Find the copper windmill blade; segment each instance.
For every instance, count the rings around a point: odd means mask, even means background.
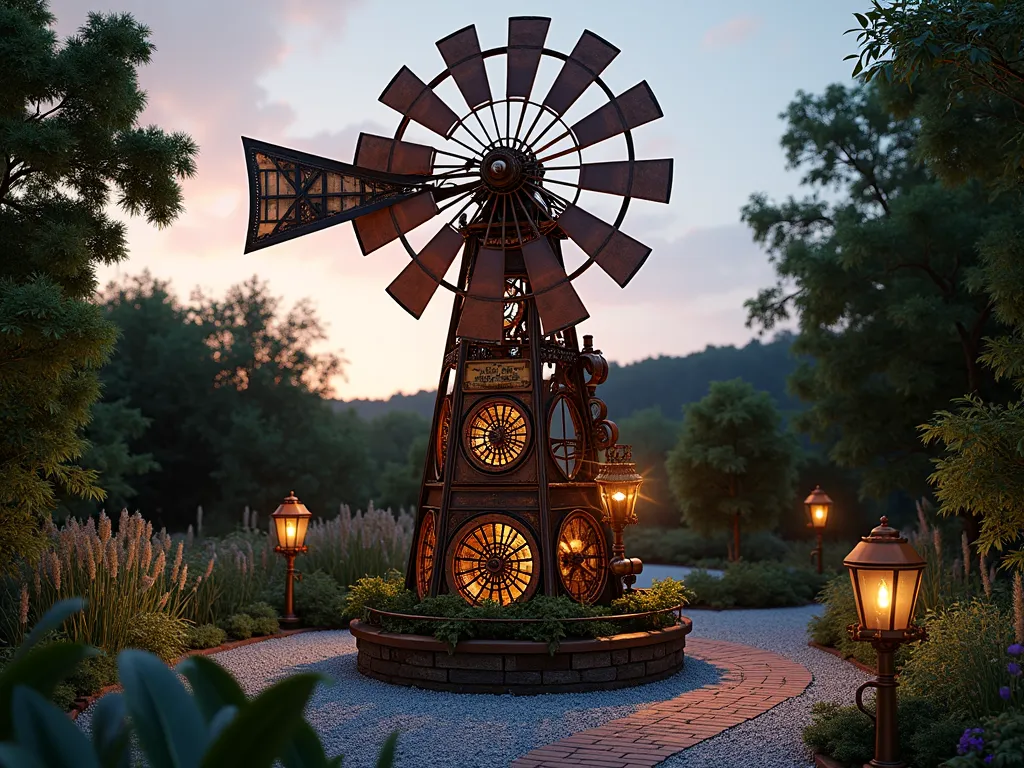
[[[442,227],[434,237],[419,253],[416,260],[410,262],[385,290],[401,306],[415,318],[419,319],[457,255],[464,242],[462,235],[450,226]]]
[[[424,190],[389,207],[380,209],[354,220],[353,225],[358,243],[363,254],[367,255],[406,234],[435,216],[439,213],[433,190]]]
[[[647,81],[643,81],[575,123],[570,129],[577,139],[580,150],[662,117],[663,113]]]
[[[673,159],[658,159],[633,162],[621,161],[583,164],[580,169],[578,185],[582,189],[654,201],[668,204],[671,191],[673,171]]]
[[[433,147],[360,132],[357,142],[354,161],[355,165],[365,168],[385,172],[407,174],[428,175],[432,174],[436,151]]]
[[[499,249],[480,248],[475,259],[461,315],[456,332],[457,337],[471,340],[499,342],[503,339],[504,325],[502,298],[505,290],[505,252]]]
[[[551,19],[544,17],[514,17],[509,19],[508,40],[506,98],[516,98],[529,99],[534,84]]]
[[[652,249],[627,235],[575,205],[569,205],[557,219],[559,227],[612,278],[623,288],[628,283],[644,263]]]
[[[568,110],[620,52],[618,48],[586,29],[582,35],[557,76],[542,104],[561,116]]]
[[[390,205],[402,205],[417,198],[429,176],[387,173],[352,165],[243,137],[250,194],[250,207],[245,249],[247,253],[368,214],[373,215]]]
[[[445,138],[458,121],[458,117],[443,100],[407,67],[403,66],[381,94],[379,101]]]
[[[568,280],[564,267],[560,264],[551,247],[549,240],[545,237],[540,237],[523,245],[522,252],[535,302],[545,336],[577,324],[588,318],[589,314],[572,285]]]
[[[475,25],[470,25],[440,40],[436,44],[469,108],[472,109],[492,99],[491,91]]]

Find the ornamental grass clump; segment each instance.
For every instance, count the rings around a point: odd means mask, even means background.
[[[71,616],[64,629],[72,641],[92,644],[112,653],[132,645],[133,626],[138,616],[161,613],[176,621],[187,617],[202,575],[190,576],[180,546],[176,548],[165,531],[154,534],[152,526],[137,513],[133,515],[122,512],[115,535],[112,531],[112,521],[104,514],[83,523],[71,517],[60,529],[50,523],[48,531],[50,545],[31,574],[33,588],[23,612],[29,626],[59,600],[81,595],[86,599],[86,609]]]

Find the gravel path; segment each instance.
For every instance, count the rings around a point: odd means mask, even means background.
[[[617,691],[523,697],[448,693],[401,688],[367,678],[357,673],[355,641],[347,631],[303,633],[216,654],[215,659],[233,673],[250,695],[289,673],[316,670],[335,681],[316,690],[307,715],[322,737],[329,754],[344,753],[347,768],[373,767],[379,747],[391,730],[399,729],[398,768],[500,768],[533,749],[717,681],[718,669],[688,656],[684,671],[664,681]],[[769,768],[804,768],[812,764],[800,739],[801,726],[808,721],[811,703],[821,700],[852,702],[855,689],[868,676],[830,655],[807,646],[805,628],[817,606],[786,609],[717,611],[690,610],[696,636],[742,643],[777,652],[806,666],[815,677],[805,694],[785,702],[766,713],[688,749],[663,763],[666,768],[720,768],[726,766]],[[89,711],[77,720],[87,730]]]
[[[720,768],[724,766],[756,766],[760,768],[805,768],[813,764],[801,739],[802,727],[809,722],[811,705],[820,700],[852,705],[856,688],[870,676],[822,651],[807,646],[806,626],[811,617],[821,610],[819,606],[780,609],[715,611],[694,609],[685,613],[693,619],[693,636],[736,642],[776,652],[805,666],[815,678],[803,695],[788,700],[753,720],[740,724],[717,736],[697,744],[662,763],[665,768]]]

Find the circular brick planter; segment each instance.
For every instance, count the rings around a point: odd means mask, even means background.
[[[357,641],[357,666],[362,674],[388,683],[462,693],[485,693],[526,695],[601,690],[634,686],[667,678],[683,668],[686,635],[692,630],[692,622],[684,617],[681,624],[663,630],[623,634],[601,638],[563,641],[553,656],[544,642],[469,640],[459,642],[453,652],[448,645],[428,636],[392,634],[358,620],[351,621],[350,630]]]

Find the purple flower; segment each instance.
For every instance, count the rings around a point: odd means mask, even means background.
[[[984,764],[988,764],[992,763],[994,756],[990,754],[984,758]]]
[[[1010,645],[1007,649],[1007,653],[1014,656],[1019,656],[1024,654],[1024,645],[1019,643],[1015,643]]]
[[[1007,666],[1007,671],[1012,675],[1016,677],[1021,675],[1022,671],[1021,667],[1018,663],[1014,662],[1010,662]]]
[[[975,728],[969,728],[965,730],[960,739],[958,746],[958,754],[963,755],[976,751],[981,752],[984,748],[985,744],[983,736],[984,730],[977,727]]]
[[[999,695],[1004,701],[1008,701],[1011,697],[1011,689],[1007,686],[1002,686],[999,690]]]

